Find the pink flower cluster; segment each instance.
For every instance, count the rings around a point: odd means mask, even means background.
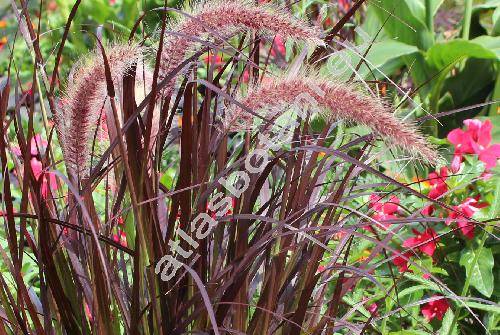
[[[41,178],[43,178],[41,186],[41,191],[42,197],[46,199],[49,196],[50,192],[56,190],[58,187],[56,176],[52,173],[48,173],[44,171],[40,157],[42,153],[44,153],[48,144],[39,134],[32,137],[30,145],[30,165],[33,172],[34,176],[37,181]],[[23,156],[19,147],[14,147],[12,150],[14,154],[20,157]]]
[[[490,170],[496,166],[500,157],[500,144],[492,144],[492,126],[491,121],[487,120],[483,122],[479,120],[464,120],[465,130],[455,129],[450,132],[447,137],[449,141],[454,147],[454,155],[450,168],[444,166],[437,171],[429,173],[428,177],[424,183],[428,189],[428,197],[432,199],[441,199],[450,191],[447,181],[451,174],[459,172],[464,161],[464,155],[477,155],[479,160],[485,164],[485,171],[482,176],[486,180]],[[452,206],[452,210],[439,210],[439,217],[445,217],[446,226],[456,225],[457,229],[465,238],[470,239],[474,237],[475,223],[472,217],[482,208],[487,207],[488,203],[480,202],[480,194],[473,196],[469,196],[464,200],[455,200],[455,195],[450,195],[445,199],[461,203]],[[432,257],[436,249],[436,245],[439,239],[433,228],[427,228],[422,232],[413,228],[413,237],[406,239],[402,246],[406,248],[412,248]],[[447,300],[443,297],[435,295],[430,302],[421,307],[421,312],[428,321],[435,319],[441,320],[449,307]],[[410,272],[408,264],[409,259],[415,254],[411,251],[405,251],[393,258],[393,262],[398,268],[401,273]],[[377,218],[387,218],[394,213],[392,207],[389,211],[380,204],[371,204],[371,208],[377,209]],[[421,209],[421,214],[425,216],[431,216],[435,213],[436,209],[432,204]],[[376,195],[372,195],[371,199],[376,199]],[[393,204],[399,202],[392,199]]]
[[[482,121],[474,119],[469,119],[464,121],[466,128],[465,130],[459,129],[454,129],[448,134],[447,138],[455,147],[454,155],[451,167],[453,172],[458,172],[459,170],[465,154],[473,154],[478,155],[479,160],[485,163],[486,171],[496,166],[497,162],[500,157],[500,144],[495,144],[491,145],[492,135],[491,137],[492,125],[491,120]]]
[[[381,197],[376,194],[372,194],[370,197],[369,209],[370,207],[374,212],[371,217],[382,225],[384,229],[389,228],[390,224],[386,221],[397,219],[396,214],[398,210],[400,200],[396,196],[392,195],[388,201],[383,202]],[[371,225],[365,227],[367,230],[372,231]]]

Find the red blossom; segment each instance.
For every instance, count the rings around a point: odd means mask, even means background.
[[[399,204],[400,200],[395,196],[391,196],[389,200],[385,202],[381,201],[382,197],[381,197],[376,194],[372,194],[370,197],[370,201],[369,208],[373,209],[375,212],[371,217],[375,220],[381,223],[384,227],[386,229],[391,225],[385,222],[389,220],[397,219],[397,216],[393,215],[398,212]],[[366,229],[371,230],[371,226],[367,226]]]
[[[421,210],[421,214],[425,216],[432,216],[432,213],[433,215],[435,209],[433,205],[429,205],[427,206],[426,206]]]
[[[446,183],[446,180],[448,176],[448,167],[442,167],[438,172],[436,171],[429,174],[428,178],[431,189],[430,190],[428,196],[433,199],[436,199],[440,197],[448,191],[448,187]]]
[[[489,205],[486,203],[479,203],[478,201],[479,197],[475,198],[468,197],[464,202],[457,206],[452,207],[456,211],[451,211],[445,223],[449,225],[456,222],[461,231],[463,235],[470,239],[474,238],[474,233],[475,225],[474,221],[470,220],[474,214],[482,208],[483,208]]]
[[[127,247],[127,243],[126,234],[124,231],[119,230],[118,233],[119,234],[113,234],[113,241],[114,241],[125,247]]]
[[[2,50],[7,43],[8,41],[7,37],[3,36],[5,37],[1,37],[0,40],[0,51],[2,51]]]
[[[43,138],[38,134],[31,138],[30,147],[30,153],[32,157],[35,157],[39,155],[37,154],[43,154],[48,144],[48,142],[43,139]],[[14,146],[11,151],[16,155],[20,157],[22,156],[21,150],[18,146]]]
[[[500,144],[496,144],[490,145],[492,139],[491,135],[492,127],[491,120],[482,121],[473,119],[469,119],[464,121],[466,127],[465,131],[461,129],[454,129],[448,134],[447,138],[455,147],[454,157],[452,163],[452,169],[455,173],[459,170],[464,154],[474,154],[478,155],[479,160],[485,163],[486,171],[496,166],[497,161],[500,157]]]
[[[41,191],[42,197],[46,199],[49,194],[49,190],[55,191],[58,187],[56,176],[52,173],[48,173],[43,171],[42,162],[35,158],[30,159],[30,165],[36,180],[43,178],[41,187]]]
[[[220,67],[225,63],[223,57],[219,54],[210,53],[210,55],[204,55],[203,59],[204,63],[211,66],[213,65],[216,67]]]
[[[408,268],[408,261],[410,258],[412,254],[410,251],[409,251],[397,256],[393,259],[394,266],[395,264],[398,268],[400,273],[403,273],[409,271]]]
[[[439,320],[441,320],[448,309],[449,305],[446,299],[442,297],[439,299],[437,299],[429,302],[422,307],[421,310],[422,313],[427,320],[428,321],[430,321],[436,318]],[[439,297],[441,297],[437,295],[435,295],[431,298]]]
[[[286,49],[284,41],[282,37],[278,35],[276,35],[274,39],[272,47],[270,51],[271,55],[271,56],[275,57],[278,55],[284,56],[286,53]]]
[[[377,310],[378,312],[378,305],[376,303],[372,303],[371,305],[367,307],[368,312],[374,316],[377,316],[378,315]]]
[[[350,5],[351,0],[339,0],[338,3],[339,8],[341,12],[346,13],[349,11]]]
[[[439,241],[435,231],[431,228],[427,228],[423,233],[415,229],[412,230],[415,236],[404,241],[403,247],[416,247],[422,252],[430,256],[432,256],[435,251],[437,242]]]

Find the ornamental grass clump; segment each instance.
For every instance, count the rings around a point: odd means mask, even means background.
[[[335,6],[320,7],[318,1],[281,1],[286,9],[256,1],[203,1],[173,23],[165,7],[147,11],[135,22],[119,22],[131,29],[130,43],[106,44],[78,61],[62,91],[55,79],[49,91],[44,78],[59,78],[68,56],[45,77],[53,58],[39,47],[49,39],[42,5],[39,40],[32,30],[31,5],[18,12],[34,54],[33,91],[13,96],[13,71],[9,81],[0,80],[0,117],[6,133],[0,137],[0,247],[0,334],[244,334],[248,335],[393,334],[410,329],[420,334],[449,333],[444,327],[454,323],[467,333],[480,333],[496,327],[494,313],[498,296],[493,283],[497,206],[500,201],[492,178],[499,155],[489,122],[467,120],[468,129],[452,131],[447,139],[455,146],[453,168],[437,166],[439,173],[399,158],[400,150],[388,155],[386,143],[433,164],[440,159],[437,151],[412,123],[398,118],[389,100],[403,90],[373,77],[364,84],[317,76],[329,69],[322,60],[341,51],[328,47],[337,41],[352,42],[352,26],[375,1],[341,1],[345,16],[337,22],[331,11]],[[66,55],[65,38],[74,43],[82,9],[75,0],[57,55]],[[406,99],[415,96],[421,86],[409,85],[401,61],[392,84],[415,88],[400,100],[401,111],[413,106]],[[321,30],[305,22],[322,20],[325,14],[330,20],[326,46],[313,50],[307,47],[321,44]],[[272,53],[274,46],[264,34],[308,44],[304,47],[279,44],[280,58]],[[103,24],[100,40],[114,39],[116,26]],[[478,264],[490,285],[474,280],[482,276],[466,277]],[[22,68],[13,61],[21,43],[13,43],[12,71]],[[115,15],[122,3],[143,4],[121,0],[109,8]],[[155,60],[144,48],[159,45]],[[160,46],[157,37],[158,26],[166,27]],[[375,147],[374,135],[382,137],[387,142]],[[56,137],[51,131],[50,117],[55,115]],[[276,70],[288,63],[289,75]],[[383,100],[368,91],[378,87]],[[306,63],[316,68],[301,72]],[[416,111],[416,122],[426,122]],[[78,50],[85,40],[71,45]],[[304,20],[290,16],[295,10]],[[433,113],[436,118],[453,113]],[[61,102],[54,100],[59,88]],[[443,151],[447,145],[436,139]],[[147,29],[152,21],[156,30]]]

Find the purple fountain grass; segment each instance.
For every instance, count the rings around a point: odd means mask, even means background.
[[[263,113],[263,117],[275,117],[276,107],[284,107],[294,104],[304,105],[313,102],[318,106],[310,106],[321,110],[324,117],[330,122],[336,120],[343,120],[367,126],[389,143],[396,145],[416,158],[420,158],[429,163],[436,164],[440,161],[440,157],[436,149],[427,141],[413,124],[401,121],[392,113],[390,108],[383,100],[365,93],[357,86],[347,83],[342,83],[329,80],[316,76],[299,75],[291,78],[278,78],[266,80],[263,84],[250,90],[248,95],[239,99],[244,105],[254,111],[262,110],[264,107],[273,109],[273,113]],[[251,128],[253,123],[253,116],[239,108],[229,108],[226,116],[225,125],[229,130],[240,130],[244,128]],[[304,99],[304,95],[309,95],[310,99]]]
[[[68,168],[71,172],[77,175],[82,175],[88,166],[90,152],[90,146],[98,119],[108,100],[103,57],[98,48],[77,62],[70,74],[66,90],[62,97],[59,112],[56,116],[56,127],[62,146]],[[122,44],[116,44],[105,48],[106,53],[110,66],[112,78],[115,86],[119,86],[124,75],[136,61],[142,57],[142,48],[136,45]]]
[[[185,60],[185,56],[193,47],[199,38],[213,30],[225,36],[244,30],[252,30],[269,34],[277,34],[286,39],[303,40],[310,43],[323,44],[320,38],[321,33],[319,29],[308,24],[302,20],[296,19],[284,10],[268,4],[264,5],[255,5],[253,1],[241,1],[229,0],[227,1],[210,1],[204,2],[197,6],[185,16],[170,26],[168,30],[174,32],[175,35],[168,33],[165,39],[161,56],[160,73],[160,78],[163,78]],[[164,90],[164,95],[169,95],[173,89],[176,80],[171,80]]]

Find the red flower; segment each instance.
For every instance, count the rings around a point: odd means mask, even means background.
[[[393,259],[394,266],[395,264],[398,268],[400,273],[403,273],[408,271],[408,261],[410,258],[412,254],[410,251],[409,251],[397,256]]]
[[[56,176],[52,173],[48,173],[44,172],[42,166],[42,162],[35,158],[30,159],[30,165],[36,180],[43,178],[41,187],[41,191],[42,197],[46,199],[49,194],[49,189],[53,191],[57,189],[58,187]]]
[[[378,305],[376,303],[372,303],[371,305],[367,307],[368,312],[373,315],[376,316],[378,315],[377,310],[378,312]]]
[[[48,144],[48,142],[43,139],[39,134],[37,134],[31,138],[30,147],[30,153],[32,157],[37,157],[39,153],[40,154],[43,154]],[[16,146],[12,148],[13,153],[21,158],[22,154],[20,148]]]
[[[221,55],[217,54],[210,53],[210,57],[209,55],[205,55],[203,58],[204,63],[211,66],[213,65],[220,68],[224,63],[223,57]]]
[[[124,231],[119,230],[118,233],[119,234],[113,234],[113,240],[121,245],[125,247],[127,247],[127,243],[126,234]]]
[[[7,43],[8,41],[7,37],[3,36],[5,37],[1,37],[0,40],[0,51],[2,51],[2,50]]]
[[[433,215],[435,209],[433,205],[429,205],[425,207],[421,210],[421,214],[425,216],[432,216],[432,213]]]
[[[442,298],[431,301],[424,305],[421,309],[422,313],[427,320],[427,321],[431,321],[432,319],[436,318],[441,321],[443,317],[449,307],[449,305],[446,299],[441,297]],[[440,297],[437,295],[435,295],[431,298]]]
[[[462,204],[452,207],[456,210],[450,213],[445,223],[449,225],[456,222],[461,231],[463,235],[470,239],[472,239],[474,236],[475,223],[471,220],[470,220],[476,211],[489,205],[486,203],[479,203],[478,200],[479,197],[475,198],[468,197]]]
[[[276,35],[274,39],[272,47],[270,51],[271,55],[271,56],[276,57],[279,53],[279,55],[284,56],[286,53],[286,49],[284,41],[282,37],[278,35]]]
[[[435,232],[432,228],[427,228],[424,232],[420,232],[413,228],[413,232],[416,237],[410,238],[404,241],[403,247],[416,247],[422,252],[430,256],[432,256],[436,248],[436,245],[439,239]]]
[[[381,223],[386,229],[391,225],[383,222],[389,220],[398,218],[394,215],[398,210],[399,206],[399,199],[395,196],[390,197],[389,201],[383,202],[381,201],[381,197],[373,193],[370,197],[370,201],[369,208],[371,208],[376,212],[372,216],[373,219]],[[371,226],[367,226],[366,229],[371,230]]]
[[[464,121],[467,130],[455,129],[450,132],[447,137],[448,139],[455,147],[454,157],[452,163],[452,170],[455,172],[459,170],[464,154],[477,154],[480,161],[484,162],[487,170],[495,167],[500,156],[500,144],[496,144],[490,145],[492,137],[491,136],[492,125],[490,119],[483,122],[479,120],[469,119]]]
[[[442,167],[439,172],[433,172],[429,174],[428,178],[431,189],[430,190],[428,196],[433,199],[437,199],[448,191],[448,187],[446,183],[446,179],[448,176],[448,171],[447,167]]]
[[[346,13],[347,13],[350,7],[350,0],[339,0],[338,3],[339,8],[341,12]]]

